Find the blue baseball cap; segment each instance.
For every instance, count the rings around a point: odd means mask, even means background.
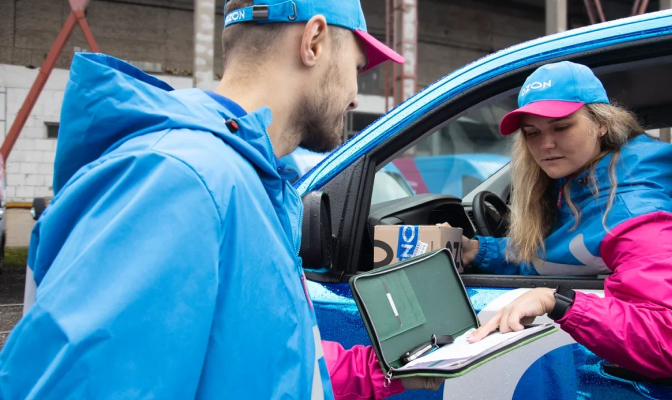
[[[368,70],[385,61],[389,60],[401,64],[405,62],[404,58],[368,33],[364,16],[359,0],[254,0],[253,6],[243,8],[232,11],[225,16],[225,27],[237,23],[247,22],[266,23],[277,23],[306,22],[316,15],[323,15],[326,19],[328,24],[341,27],[350,30],[365,43],[368,62],[363,71]]]
[[[549,64],[540,67],[528,77],[520,91],[518,98],[519,108],[507,114],[500,123],[500,134],[508,135],[520,129],[521,118],[523,114],[530,114],[550,118],[560,118],[565,117],[579,110],[583,105],[593,103],[610,103],[607,94],[601,82],[587,66],[566,61]]]

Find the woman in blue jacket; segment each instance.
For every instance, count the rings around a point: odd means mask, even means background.
[[[505,135],[520,131],[514,138],[511,172],[512,185],[511,226],[506,238],[478,237],[474,240],[465,240],[463,260],[486,272],[500,274],[581,275],[610,275],[605,281],[605,297],[577,292],[561,286],[556,289],[542,288],[531,290],[500,311],[473,334],[472,341],[479,340],[497,328],[503,333],[524,328],[520,325],[546,313],[577,341],[601,357],[627,368],[652,377],[672,376],[672,180],[672,145],[648,138],[632,114],[621,108],[610,104],[602,84],[586,66],[568,62],[542,66],[528,78],[519,94],[520,108],[510,113],[501,121],[500,132]]]

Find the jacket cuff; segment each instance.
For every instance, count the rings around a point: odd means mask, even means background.
[[[393,395],[399,394],[405,391],[403,384],[401,379],[392,379],[389,385],[385,387],[386,378],[376,355],[372,351],[374,363],[371,364],[371,378],[374,388],[374,396],[376,400],[385,399]]]
[[[563,330],[570,334],[574,332],[578,327],[582,325],[582,321],[588,305],[588,296],[581,292],[576,291],[574,301],[572,305],[561,319],[557,320],[556,323],[560,325]]]
[[[478,252],[476,256],[472,262],[472,266],[473,265],[480,268],[488,268],[490,261],[490,257],[488,257],[488,247],[492,246],[492,243],[495,239],[491,237],[475,236],[475,239],[479,241],[479,248]]]
[[[386,388],[382,388],[382,390],[376,392],[381,394],[381,399],[382,399],[398,394],[402,393],[406,390],[403,385],[402,379],[392,379],[390,385]],[[383,380],[384,383],[384,377]]]

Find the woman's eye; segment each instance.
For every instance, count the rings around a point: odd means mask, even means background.
[[[560,126],[556,127],[556,131],[564,131],[569,128],[569,125],[565,125],[567,126]]]
[[[524,136],[526,137],[530,137],[535,136],[539,134],[539,131],[524,131]]]

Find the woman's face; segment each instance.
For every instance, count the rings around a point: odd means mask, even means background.
[[[549,177],[556,179],[566,177],[581,172],[600,152],[600,147],[597,136],[604,136],[607,128],[590,120],[585,109],[581,108],[580,110],[566,117],[555,119],[527,114],[523,115],[521,122],[521,133],[525,139],[529,150],[540,167]]]

